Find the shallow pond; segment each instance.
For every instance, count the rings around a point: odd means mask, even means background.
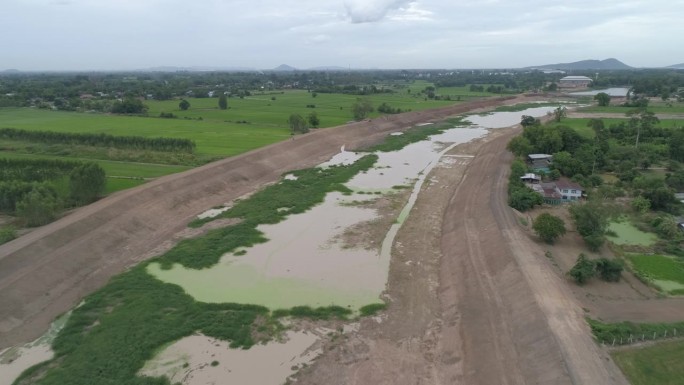
[[[181,383],[189,385],[221,384],[262,385],[279,385],[285,383],[287,378],[298,370],[301,366],[310,364],[323,350],[311,348],[320,338],[312,333],[288,331],[284,342],[272,341],[263,345],[256,345],[247,350],[230,348],[228,343],[201,335],[196,335],[183,338],[165,348],[153,359],[147,362],[139,374],[143,376],[156,377],[166,376],[173,383]]]
[[[608,230],[612,231],[617,234],[618,237],[608,236],[609,240],[616,244],[623,245],[630,245],[649,246],[654,244],[658,239],[657,235],[653,233],[643,232],[626,220],[618,222],[611,222],[609,225]]]
[[[65,325],[71,313],[71,311],[60,317],[52,323],[49,329],[44,335],[32,342],[24,345],[6,349],[0,352],[0,385],[11,385],[20,375],[25,370],[39,363],[52,359],[54,353],[50,346],[57,335]]]
[[[594,96],[600,93],[605,93],[611,96],[618,97],[625,97],[629,90],[629,88],[619,87],[610,88],[601,90],[597,90],[578,92],[573,92],[569,95],[584,96]]]
[[[486,127],[504,127],[519,123],[522,114],[541,116],[554,108],[538,107],[515,113],[498,112],[486,117],[471,117],[482,127],[452,128],[423,141],[410,144],[398,151],[376,153],[378,160],[372,169],[355,176],[345,185],[356,193],[348,196],[335,192],[327,195],[324,202],[304,213],[289,216],[279,224],[258,226],[269,241],[232,254],[224,255],[218,264],[208,269],[196,270],[174,265],[170,270],[162,270],[158,264],[150,264],[147,271],[164,282],[177,284],[197,300],[205,302],[230,302],[262,305],[271,309],[288,308],[301,305],[318,306],[338,305],[356,310],[365,305],[379,302],[381,293],[385,290],[389,268],[391,247],[395,236],[415,201],[425,177],[449,148],[487,135]],[[399,185],[412,185],[413,191],[408,202],[382,242],[381,250],[366,249],[362,247],[345,247],[338,240],[346,229],[377,218],[375,210],[354,206],[351,202],[371,200]],[[320,167],[353,163],[364,155],[348,151],[343,146],[338,154]]]

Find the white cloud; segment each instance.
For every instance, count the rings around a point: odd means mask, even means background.
[[[318,44],[324,43],[329,41],[331,40],[331,36],[324,34],[319,34],[309,38],[309,43]]]
[[[363,23],[380,21],[391,11],[401,9],[408,6],[416,0],[345,0],[344,5],[348,15],[353,23]]]

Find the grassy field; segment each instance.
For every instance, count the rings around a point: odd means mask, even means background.
[[[648,110],[657,114],[680,114],[684,113],[684,102],[671,102],[671,107],[664,102],[659,100],[649,102]],[[626,113],[629,111],[634,110],[634,108],[623,107],[614,105],[604,107],[594,106],[586,107],[581,109],[582,112],[591,112],[614,113]]]
[[[684,294],[684,261],[675,257],[660,255],[636,254],[632,254],[627,256],[632,266],[638,275],[652,282],[659,287],[665,292],[671,294]]]
[[[107,175],[121,178],[108,178],[107,193],[141,184],[140,178],[153,178],[189,169],[189,166],[177,166],[168,164],[199,164],[211,160],[235,155],[289,138],[290,130],[287,121],[290,114],[295,113],[305,116],[315,111],[319,117],[322,127],[338,126],[352,120],[351,106],[359,96],[353,95],[318,93],[314,95],[304,90],[287,90],[271,92],[257,92],[243,99],[228,98],[228,110],[219,110],[217,98],[187,98],[192,107],[185,111],[178,109],[179,100],[163,101],[148,100],[144,102],[149,108],[148,117],[56,111],[31,108],[0,108],[0,127],[75,133],[103,133],[118,136],[165,137],[192,139],[197,145],[195,158],[185,161],[158,154],[115,154],[103,149],[74,148],[36,145],[28,143],[0,141],[0,157],[22,158],[85,159],[98,162],[105,170]],[[395,93],[371,95],[367,96],[376,108],[384,102],[403,111],[427,109],[450,105],[481,97],[494,95],[486,92],[470,92],[468,87],[453,87],[437,89],[437,95],[448,96],[453,100],[429,100],[420,91],[433,84],[425,81],[418,81],[402,85]],[[161,112],[172,113],[178,117],[174,119],[158,118]],[[380,115],[375,111],[371,117]]]
[[[62,132],[104,133],[119,136],[170,137],[192,139],[197,143],[197,154],[205,155],[231,156],[288,138],[290,133],[284,121],[282,126],[228,123],[216,119],[203,121],[180,119],[165,119],[150,117],[122,116],[94,113],[85,113],[54,111],[25,108],[1,108],[0,113],[1,126],[30,130],[42,130]],[[151,111],[156,104],[160,101],[150,105]],[[155,112],[150,112],[151,117]]]
[[[614,351],[612,355],[615,361],[626,375],[632,385],[680,385],[684,383],[684,345],[684,341],[680,340],[659,343],[655,345],[642,348]]]
[[[572,128],[585,138],[593,138],[594,134],[593,129],[587,125],[591,119],[583,118],[565,118],[559,123],[553,123],[551,124],[568,126]],[[680,127],[684,126],[684,119],[680,120],[673,120],[670,119],[666,120],[660,120],[660,127]],[[628,118],[623,119],[613,118],[607,118],[605,119],[601,119],[606,127],[628,121]]]
[[[143,184],[145,180],[183,171],[190,169],[188,166],[138,163],[74,158],[68,158],[73,160],[94,161],[104,169],[107,176],[107,183],[105,187],[105,193],[108,194]],[[24,154],[0,150],[0,158],[25,159],[66,159],[63,157],[46,155]]]

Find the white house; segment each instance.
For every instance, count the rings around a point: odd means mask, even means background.
[[[575,201],[580,199],[582,195],[582,188],[579,184],[566,180],[562,179],[555,182],[555,189],[561,196],[562,202]]]

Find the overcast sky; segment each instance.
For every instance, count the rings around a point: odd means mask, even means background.
[[[684,0],[615,1],[611,0],[326,0],[2,0],[0,4],[0,69],[41,70],[118,70],[141,69],[156,66],[191,66],[272,68],[284,63],[299,68],[330,66],[362,68],[511,68],[588,59],[616,58],[632,66],[665,66],[684,62]]]

